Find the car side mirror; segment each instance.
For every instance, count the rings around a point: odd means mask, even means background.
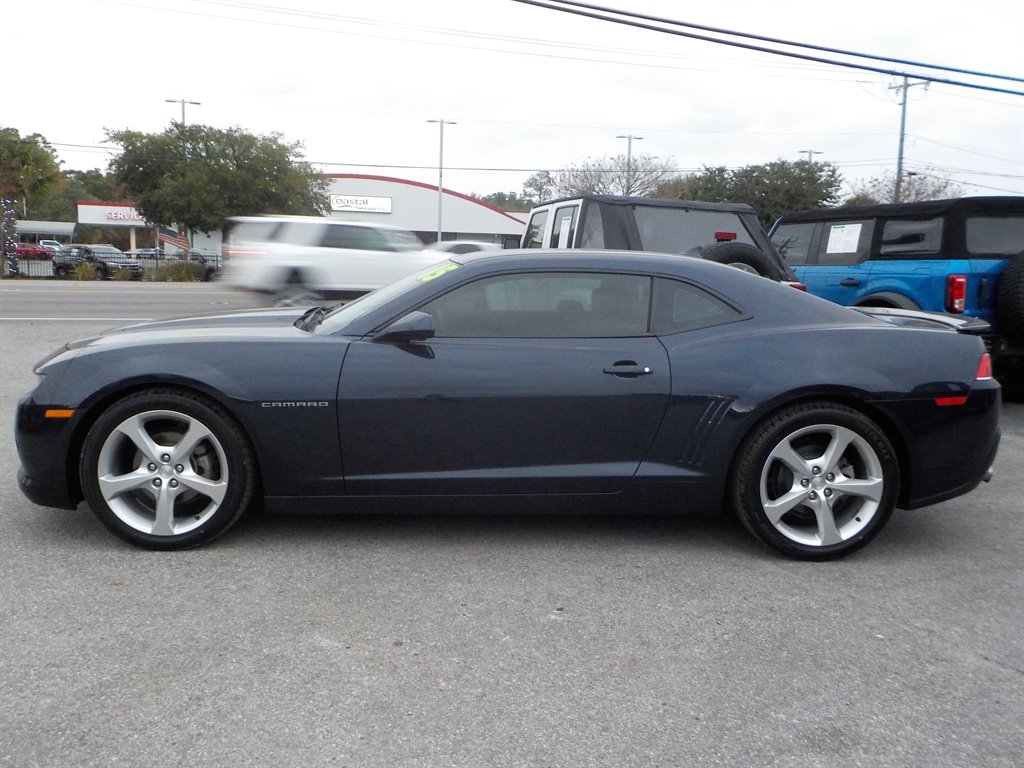
[[[385,328],[380,334],[375,337],[375,341],[400,344],[427,340],[435,336],[434,319],[432,315],[418,311],[413,311],[403,316]]]

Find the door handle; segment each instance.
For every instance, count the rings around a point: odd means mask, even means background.
[[[649,375],[653,374],[652,369],[648,366],[636,364],[634,361],[621,361],[603,369],[603,373],[626,378],[635,378],[644,375]]]
[[[851,278],[847,278],[840,281],[840,285],[846,287],[857,287],[861,285],[861,281],[858,279]]]

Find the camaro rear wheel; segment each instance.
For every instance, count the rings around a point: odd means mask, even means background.
[[[224,409],[195,394],[166,390],[152,390],[130,395],[104,412],[90,430],[83,447],[80,469],[85,498],[99,519],[114,533],[128,542],[152,549],[183,549],[203,543],[226,531],[242,514],[251,500],[255,483],[255,462],[246,435]]]
[[[868,543],[881,529],[890,516],[898,494],[899,468],[892,445],[879,427],[860,412],[839,404],[821,402],[794,406],[778,412],[758,428],[741,449],[732,482],[733,505],[743,523],[761,541],[787,555],[803,559],[829,559],[847,555]]]

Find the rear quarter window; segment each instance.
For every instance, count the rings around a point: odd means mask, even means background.
[[[979,216],[971,216],[965,220],[966,246],[969,255],[994,255],[1006,256],[1024,252],[1024,216],[995,217]]]

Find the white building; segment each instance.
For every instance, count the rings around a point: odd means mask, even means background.
[[[484,240],[501,244],[506,237],[521,237],[525,228],[525,214],[510,214],[472,197],[445,189],[438,195],[438,186],[391,177],[351,174],[330,174],[330,217],[354,221],[378,223],[413,231],[426,243],[436,242],[439,224],[445,240],[457,239]]]

